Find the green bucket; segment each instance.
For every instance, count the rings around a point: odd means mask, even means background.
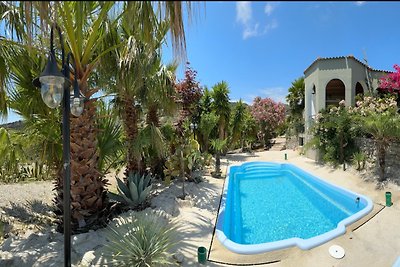
[[[392,196],[391,192],[387,192],[385,193],[386,199],[386,206],[388,207],[392,206],[393,202],[392,204],[391,198],[391,194]]]
[[[201,264],[205,264],[207,260],[207,249],[204,247],[198,247],[198,262]]]

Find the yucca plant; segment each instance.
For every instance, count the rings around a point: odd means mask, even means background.
[[[130,207],[137,208],[143,205],[149,195],[152,188],[152,176],[149,174],[145,175],[141,175],[138,173],[130,172],[127,181],[127,185],[117,177],[118,188],[117,189],[120,194],[116,194],[112,192],[108,192],[109,198],[122,203]]]
[[[137,213],[133,216],[128,218],[120,218],[117,224],[108,226],[107,237],[110,241],[105,246],[104,256],[110,264],[110,266],[124,266],[137,267],[160,266],[177,266],[176,262],[172,258],[171,250],[176,243],[173,236],[176,236],[177,227],[175,224],[165,223],[163,219],[159,214],[155,213],[145,214],[147,213]]]
[[[364,169],[366,161],[366,154],[362,152],[357,152],[353,154],[353,164],[357,166],[357,170],[359,171],[363,169]]]

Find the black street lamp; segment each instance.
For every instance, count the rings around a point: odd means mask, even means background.
[[[71,223],[70,190],[70,182],[71,178],[70,163],[70,112],[75,116],[79,116],[83,111],[83,97],[81,97],[78,85],[76,69],[72,53],[68,53],[66,63],[65,61],[64,46],[61,31],[58,25],[54,24],[51,28],[50,43],[50,52],[47,64],[40,77],[35,79],[33,83],[36,87],[40,87],[42,98],[46,105],[51,108],[57,108],[62,101],[63,119],[62,125],[63,145],[63,171],[64,176],[63,183],[63,209],[64,237],[64,266],[71,266]],[[54,28],[56,28],[60,38],[62,57],[62,66],[61,72],[57,65],[53,42],[53,34]],[[73,86],[74,92],[72,106],[70,101],[71,96],[70,91],[71,83],[69,78],[70,74],[70,59],[72,56],[72,63],[75,72]]]

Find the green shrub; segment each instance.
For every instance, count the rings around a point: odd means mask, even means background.
[[[355,137],[358,136],[360,130],[358,126],[354,123],[354,119],[349,112],[348,108],[344,106],[344,101],[341,101],[338,107],[331,107],[330,109],[324,110],[317,114],[315,123],[311,129],[311,133],[313,137],[309,144],[306,145],[307,150],[311,146],[318,149],[323,154],[322,158],[324,162],[329,162],[335,165],[342,164],[345,162],[350,160],[356,148],[355,141]]]
[[[108,192],[109,198],[122,203],[128,206],[136,208],[143,204],[146,200],[149,195],[152,188],[151,181],[152,183],[152,178],[150,174],[141,176],[137,173],[131,172],[128,177],[127,185],[117,177],[118,189],[119,194]]]
[[[127,219],[122,218],[116,226],[109,226],[107,234],[110,242],[105,245],[105,251],[104,255],[107,260],[113,266],[145,267],[146,266],[166,266],[177,265],[172,258],[171,248],[177,243],[173,240],[176,235],[176,226],[169,223],[164,223],[162,218],[156,214],[137,213],[135,218],[134,216]]]
[[[365,168],[365,165],[367,157],[365,153],[361,152],[357,152],[353,154],[353,159],[352,157],[353,163],[353,164],[357,166],[357,168],[355,168],[359,171]]]

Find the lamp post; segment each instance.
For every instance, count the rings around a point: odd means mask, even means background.
[[[40,76],[33,81],[34,86],[41,88],[41,92],[42,98],[46,105],[51,108],[57,108],[62,101],[63,120],[62,125],[63,149],[63,206],[64,240],[64,266],[71,266],[71,222],[70,191],[70,182],[71,178],[70,163],[70,112],[75,116],[79,116],[83,111],[83,99],[80,94],[77,77],[77,73],[74,74],[74,79],[73,86],[74,92],[72,106],[71,101],[70,89],[71,83],[69,78],[70,74],[70,59],[72,56],[72,65],[76,71],[73,55],[69,52],[65,63],[65,57],[64,46],[61,31],[58,25],[53,24],[51,28],[50,41],[50,52],[47,64]],[[53,33],[55,27],[58,33],[61,45],[62,59],[62,66],[60,71],[57,65],[53,42]]]
[[[196,139],[195,134],[195,130],[196,130],[198,126],[197,123],[192,123],[194,122],[190,123],[190,129],[192,130],[194,137],[194,139]]]

